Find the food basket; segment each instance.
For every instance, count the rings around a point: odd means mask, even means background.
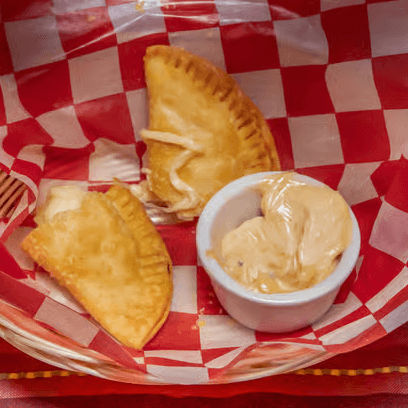
[[[32,1],[21,5],[11,1],[1,5],[0,66],[0,168],[28,186],[12,216],[0,221],[0,335],[23,352],[53,365],[109,379],[140,384],[212,384],[242,381],[296,370],[369,344],[407,322],[408,276],[408,136],[408,90],[405,77],[408,66],[408,10],[404,1],[352,0],[312,0],[302,3],[288,0],[128,1],[124,0]],[[361,253],[354,271],[343,285],[332,308],[318,323],[296,332],[281,334],[257,333],[238,324],[221,308],[198,258],[195,243],[195,221],[178,223],[149,212],[166,244],[174,265],[174,295],[169,317],[159,333],[141,350],[125,348],[107,334],[73,298],[19,248],[23,239],[35,225],[32,214],[51,186],[73,184],[93,190],[106,191],[114,177],[132,185],[141,181],[145,147],[138,133],[149,123],[143,57],[147,46],[158,44],[177,46],[204,57],[228,72],[261,110],[274,136],[282,170],[293,170],[320,180],[341,193],[356,215],[361,231]]]

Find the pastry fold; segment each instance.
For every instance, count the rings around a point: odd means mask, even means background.
[[[48,199],[36,218],[39,224],[23,241],[22,248],[29,253],[34,260],[48,271],[59,283],[67,288],[100,325],[124,345],[138,349],[142,348],[160,328],[168,316],[172,295],[172,265],[165,244],[147,215],[142,204],[127,188],[117,185],[110,188],[107,193],[91,192],[83,194],[79,204],[70,209],[50,214],[49,210],[55,207],[55,194],[52,189]]]
[[[179,48],[159,45],[148,48],[144,59],[146,80],[149,99],[149,128],[141,130],[141,136],[147,146],[147,159],[144,168],[148,179],[134,191],[144,202],[155,202],[163,206],[164,211],[174,212],[182,219],[190,219],[199,215],[207,202],[217,191],[230,182],[245,175],[258,172],[281,169],[273,137],[263,116],[254,103],[246,96],[232,77],[208,61]]]

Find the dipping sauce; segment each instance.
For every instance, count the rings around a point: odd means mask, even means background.
[[[262,196],[261,207],[262,215],[248,220],[224,236],[221,242],[221,251],[218,251],[217,261],[230,276],[248,289],[260,293],[284,293],[305,289],[315,285],[330,275],[334,270],[342,253],[352,241],[352,222],[347,204],[339,193],[325,186],[312,186],[294,179],[295,172],[288,172],[269,177],[257,186]]]

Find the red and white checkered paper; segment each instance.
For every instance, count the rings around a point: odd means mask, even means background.
[[[358,348],[379,338],[406,322],[408,317],[408,84],[405,77],[408,67],[408,3],[404,1],[356,0],[307,0],[195,1],[145,0],[143,4],[121,0],[35,0],[2,3],[0,33],[0,167],[30,186],[12,219],[0,222],[0,298],[24,311],[26,315],[85,346],[130,367],[136,367],[166,382],[208,382],[245,357],[246,353],[273,341],[302,344],[312,349],[338,353]],[[361,253],[355,270],[344,285],[333,306],[324,318],[312,326],[294,333],[280,335],[255,332],[241,326],[230,318],[220,306],[212,290],[209,279],[197,259],[195,243],[195,223],[159,227],[174,262],[174,296],[168,320],[153,340],[140,352],[121,347],[93,322],[79,304],[21,251],[20,242],[34,225],[30,214],[52,185],[76,184],[84,188],[104,190],[114,177],[133,183],[140,181],[140,164],[145,150],[138,131],[147,125],[146,93],[142,60],[146,47],[155,44],[178,46],[205,57],[227,70],[261,109],[274,135],[283,170],[293,169],[322,181],[340,192],[351,206],[358,220],[362,235]]]

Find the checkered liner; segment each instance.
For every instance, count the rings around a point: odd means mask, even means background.
[[[143,4],[121,0],[34,0],[30,2],[3,2],[1,11],[0,40],[0,167],[29,186],[12,218],[1,222],[0,297],[43,324],[56,330],[80,344],[114,359],[127,367],[136,367],[170,383],[176,378],[194,382],[214,380],[220,372],[243,359],[246,352],[272,341],[302,344],[312,349],[340,353],[360,347],[385,335],[406,321],[408,314],[408,136],[408,88],[406,77],[408,66],[408,5],[403,1],[353,0],[267,0],[226,2],[222,0],[194,1],[145,0]],[[334,305],[323,319],[311,327],[291,334],[273,335],[249,330],[235,323],[219,305],[206,274],[197,260],[194,223],[159,227],[173,260],[175,291],[169,318],[156,337],[141,352],[122,348],[93,322],[78,303],[20,250],[20,243],[34,225],[30,213],[52,185],[75,184],[104,191],[114,176],[131,183],[138,183],[144,146],[140,141],[139,130],[147,125],[146,94],[142,60],[146,47],[155,44],[168,44],[181,47],[207,58],[228,71],[261,109],[274,135],[283,169],[292,169],[320,180],[339,191],[351,206],[358,220],[362,235],[361,253],[355,271],[342,288]]]

